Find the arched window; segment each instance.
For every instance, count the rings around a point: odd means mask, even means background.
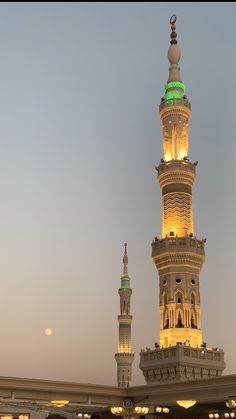
[[[162,301],[163,305],[165,305],[166,306],[168,302],[168,296],[166,292],[162,294]]]
[[[178,305],[179,304],[183,303],[183,293],[181,291],[177,291],[175,295],[175,301]]]
[[[191,304],[195,305],[195,297],[194,293],[191,293]]]
[[[165,329],[169,328],[169,318],[167,314],[165,321],[164,328]]]
[[[197,327],[195,321],[195,316],[193,312],[191,314],[191,328],[192,328],[196,329]]]
[[[179,327],[183,327],[183,325],[181,311],[178,312],[177,323],[176,327],[181,328]]]

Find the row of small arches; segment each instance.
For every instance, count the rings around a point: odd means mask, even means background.
[[[184,327],[183,317],[183,313],[180,311],[179,310],[177,317],[177,324],[176,322],[175,327],[180,328]],[[197,329],[197,325],[195,320],[195,316],[194,312],[191,312],[191,328]],[[168,314],[166,314],[165,319],[164,327],[162,328],[166,329],[170,327]]]
[[[177,278],[176,281],[176,283],[180,284],[182,282],[181,278]],[[164,287],[167,283],[167,281],[165,278],[163,281],[163,282]],[[191,281],[192,286],[193,285],[195,285],[195,281],[193,278]]]
[[[183,301],[183,293],[179,291],[175,294],[175,301],[177,304],[181,304]],[[167,305],[168,303],[168,295],[165,291],[162,296],[162,301],[163,305]],[[195,305],[196,301],[196,298],[194,293],[191,293],[190,298],[191,304]]]

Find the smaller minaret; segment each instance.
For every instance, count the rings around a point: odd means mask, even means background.
[[[132,290],[130,287],[130,279],[127,267],[128,263],[127,248],[127,243],[125,243],[125,253],[123,259],[124,268],[123,269],[123,274],[121,277],[121,288],[119,289],[120,301],[120,315],[118,315],[119,329],[119,339],[118,352],[114,355],[117,363],[117,381],[118,387],[129,387],[131,382],[132,374],[132,363],[134,359],[134,354],[131,347],[131,328],[132,316],[130,313],[130,305]]]

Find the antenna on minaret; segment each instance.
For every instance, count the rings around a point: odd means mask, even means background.
[[[128,263],[127,248],[127,244],[125,241],[124,245],[125,249],[123,260],[124,267],[123,270],[123,276],[128,276],[128,269],[127,267]]]

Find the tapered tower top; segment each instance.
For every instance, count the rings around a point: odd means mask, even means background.
[[[128,262],[127,247],[127,243],[124,243],[124,248],[125,248],[124,252],[123,261],[123,273],[121,277],[121,288],[130,288],[130,278],[128,272]]]
[[[181,79],[180,72],[179,64],[181,53],[179,46],[177,44],[177,39],[176,26],[177,16],[173,14],[170,19],[171,30],[170,39],[171,37],[170,44],[171,44],[168,50],[168,59],[170,64],[169,71],[169,77],[165,86],[165,99],[181,98],[185,93],[186,88]]]
[[[124,267],[123,270],[123,276],[128,276],[128,271],[127,267],[128,263],[127,248],[127,243],[124,243],[125,250],[123,260]]]

